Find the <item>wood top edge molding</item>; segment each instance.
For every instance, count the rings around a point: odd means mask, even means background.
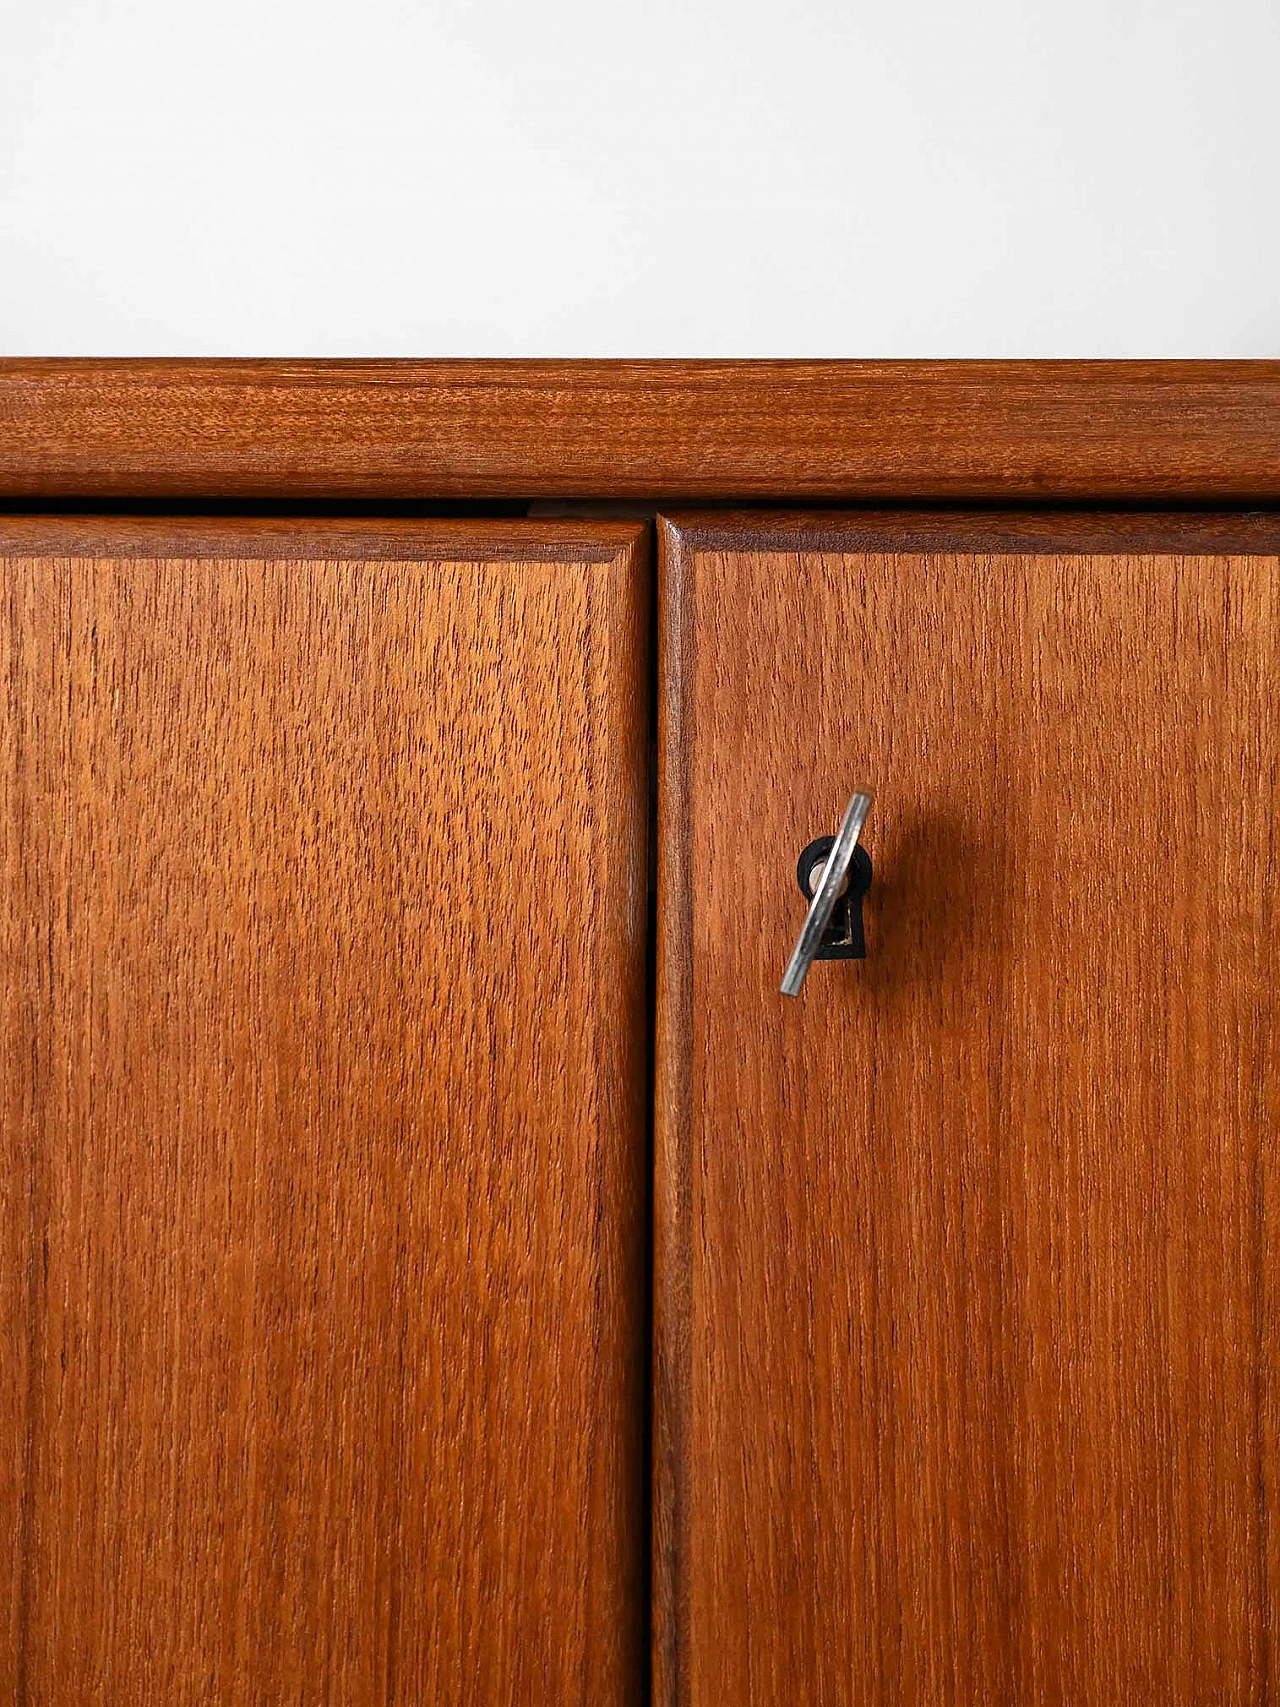
[[[683,510],[664,508],[660,518],[683,550],[694,553],[770,552],[779,554],[812,552],[881,554],[998,555],[1146,554],[1156,556],[1275,555],[1280,548],[1280,514],[1272,511],[1233,511],[999,510],[932,510],[907,513],[883,510]]]
[[[292,559],[476,563],[622,564],[647,540],[647,527],[637,522],[470,518],[377,519],[189,517],[0,514],[0,557],[61,556],[105,556],[120,559],[228,558],[253,560]]]
[[[7,501],[473,501],[596,496],[684,502],[910,501],[1265,502],[1280,500],[1280,361],[576,362],[16,359],[0,362],[0,497]]]

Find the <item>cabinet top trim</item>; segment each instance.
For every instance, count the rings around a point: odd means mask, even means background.
[[[661,521],[687,553],[734,553],[933,554],[967,556],[1032,555],[1275,556],[1280,549],[1280,515],[1271,510],[1233,511],[1004,510],[958,511],[933,508],[909,513],[873,510],[663,510]]]
[[[592,496],[655,501],[1095,501],[1268,502],[1280,499],[1280,361],[873,361],[387,361],[15,359],[0,362],[0,498],[10,505],[28,500],[201,502],[489,501]]]
[[[174,517],[119,515],[0,515],[0,558],[61,556],[156,560],[182,559],[449,562],[489,565],[495,563],[622,564],[647,535],[640,523],[530,520],[519,518],[421,519],[417,520],[253,517]]]

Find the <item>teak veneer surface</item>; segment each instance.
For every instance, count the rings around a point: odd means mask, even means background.
[[[4,901],[0,910],[6,1160],[0,1178],[2,1364],[0,1391],[0,1696],[24,1707],[208,1707],[208,1703],[639,1707],[645,1637],[644,1397],[646,661],[649,600],[642,530],[498,524],[343,526],[198,523],[0,523]]]
[[[1265,1707],[1280,1686],[1280,1228],[1276,1016],[1280,767],[1280,523],[1064,516],[1021,532],[1018,519],[706,516],[664,524],[656,1170],[655,1673],[659,1706],[1104,1707],[1135,1700],[1171,1707]],[[802,845],[835,829],[851,789],[864,781],[878,791],[865,836],[874,862],[866,962],[816,964],[798,1001],[777,988],[806,907],[793,876]]]
[[[365,499],[484,500],[595,496],[659,500],[1078,500],[1235,502],[1280,499],[1280,361],[247,361],[26,359],[0,361],[0,497],[14,499],[313,502]]]

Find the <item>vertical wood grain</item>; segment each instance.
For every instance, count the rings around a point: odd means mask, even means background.
[[[695,745],[696,633],[679,537],[669,523],[660,520],[662,578],[660,586],[658,638],[658,819],[654,1070],[655,1086],[653,1207],[652,1542],[652,1687],[655,1702],[682,1707],[690,1700],[690,1577],[694,1562],[688,1525],[692,1498],[689,1424],[692,1395],[691,1337],[693,1332],[691,1143],[694,1074],[693,1033],[692,928],[694,874],[687,828]]]
[[[677,998],[661,983],[656,1210],[679,1334],[659,1321],[658,1371],[675,1355],[686,1387],[658,1426],[680,1522],[655,1574],[659,1631],[672,1631],[662,1707],[803,1702],[825,1707],[981,1704],[1268,1703],[1276,1688],[1275,1622],[1279,1605],[1276,1149],[1280,1096],[1275,1050],[1277,803],[1280,786],[1280,559],[1187,551],[1176,518],[1148,524],[1166,543],[1136,551],[1063,548],[984,551],[979,521],[964,542],[912,550],[840,545],[838,523],[818,518],[781,550],[745,518],[667,528],[662,605],[684,673],[665,739],[689,766],[664,773],[663,869],[686,883],[687,922],[670,933]],[[875,863],[865,964],[817,965],[794,1003],[776,988],[805,907],[793,880],[799,848],[836,825],[850,789],[864,779],[879,790],[866,837]],[[661,890],[660,911],[678,921],[682,897]]]
[[[310,530],[215,524],[207,542],[165,552],[162,523],[145,544],[75,554],[51,522],[46,552],[30,528],[11,530],[2,610],[5,1060],[3,1485],[4,1698],[24,1704],[264,1703],[636,1703],[642,1674],[646,594],[641,530],[606,527],[586,550],[557,528],[405,527],[344,557],[343,530]]]

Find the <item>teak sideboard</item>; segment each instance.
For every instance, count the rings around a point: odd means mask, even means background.
[[[713,1707],[1264,1706],[1280,1697],[1280,1079],[1276,1015],[1280,802],[1280,363],[7,362],[0,363],[0,689],[4,1164],[0,1218],[0,1695],[21,1707]]]

